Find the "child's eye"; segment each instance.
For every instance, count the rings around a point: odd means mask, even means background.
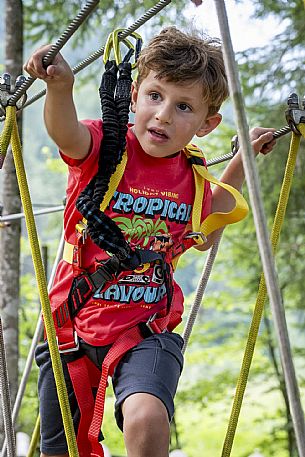
[[[160,98],[160,94],[156,92],[153,92],[149,94],[150,99],[154,101],[158,101]]]
[[[178,103],[178,108],[182,111],[192,111],[191,107],[185,103],[180,103],[179,105]]]

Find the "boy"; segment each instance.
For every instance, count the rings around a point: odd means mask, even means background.
[[[132,247],[146,248],[167,253],[183,241],[194,200],[195,188],[191,166],[182,151],[195,135],[202,138],[216,128],[222,119],[218,110],[228,94],[227,82],[219,43],[210,39],[203,40],[183,33],[174,28],[167,28],[152,40],[148,47],[143,50],[138,61],[138,80],[132,84],[131,108],[135,115],[135,124],[129,127],[127,135],[127,149],[128,159],[126,169],[114,195],[105,211],[121,228]],[[116,397],[116,421],[123,431],[128,457],[168,457],[169,441],[169,423],[174,411],[173,400],[183,363],[181,350],[183,342],[180,336],[172,331],[179,321],[183,310],[183,296],[177,284],[173,283],[172,307],[178,316],[160,333],[150,332],[142,341],[123,356],[113,375],[113,384]],[[78,195],[96,173],[101,141],[103,136],[101,120],[78,122],[72,94],[74,77],[68,63],[58,54],[51,65],[45,70],[42,65],[42,58],[49,48],[44,46],[34,53],[25,66],[25,70],[34,77],[43,79],[47,84],[47,95],[45,105],[45,121],[48,132],[59,148],[63,159],[69,165],[69,175],[65,216],[65,237],[68,245],[75,245],[75,227],[82,217],[74,206]],[[109,348],[120,336],[114,325],[118,315],[131,327],[147,321],[164,307],[167,293],[164,289],[164,279],[158,270],[158,264],[140,266],[134,271],[122,271],[94,294],[73,320],[74,330],[83,351],[98,348],[95,364],[100,366]],[[39,390],[41,409],[41,456],[67,456],[67,449],[57,402],[48,351],[46,343],[37,349],[36,359],[40,369]],[[73,263],[66,259],[61,261],[50,297],[53,310],[67,297],[73,280]],[[231,211],[232,203],[229,193],[218,186],[212,193],[206,180],[201,219],[205,219],[210,212]],[[271,129],[256,128],[250,132],[254,153],[269,153],[275,144]],[[239,151],[226,168],[222,180],[237,189],[241,188],[244,178],[241,156]],[[87,239],[83,256],[83,268],[87,271],[95,271],[96,260],[105,260],[109,256]],[[64,359],[63,363],[76,429],[79,422],[79,413]],[[212,234],[200,249],[209,249],[216,234]],[[83,450],[80,455],[89,456],[91,451]]]

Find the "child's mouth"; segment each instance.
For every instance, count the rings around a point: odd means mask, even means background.
[[[160,130],[154,129],[150,129],[148,130],[150,134],[153,138],[163,140],[167,140],[169,138],[167,134],[164,132]]]

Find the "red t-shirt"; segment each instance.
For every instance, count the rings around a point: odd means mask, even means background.
[[[193,172],[187,158],[183,152],[169,158],[154,158],[144,152],[130,127],[127,134],[127,146],[128,160],[124,174],[105,212],[120,228],[131,245],[156,250],[161,249],[171,252],[182,243],[186,225],[190,221],[195,192]],[[167,300],[165,287],[157,265],[145,269],[121,273],[115,281],[107,283],[102,290],[98,290],[80,311],[74,321],[77,334],[87,342],[94,345],[104,345],[113,342],[127,322],[130,327],[141,321],[146,321],[151,315],[164,309]],[[68,164],[69,170],[67,190],[67,200],[64,216],[65,239],[70,243],[75,244],[75,225],[83,218],[74,205],[79,194],[97,172],[98,159],[102,137],[102,120],[85,121],[91,133],[92,145],[89,155],[82,161],[71,159],[62,154],[63,160]],[[67,298],[73,278],[72,265],[63,260],[58,265],[54,284],[50,293],[51,307],[55,308]],[[109,256],[88,238],[83,259],[84,267],[90,269],[96,260],[103,260]],[[172,305],[177,313],[183,314],[183,296],[180,288],[174,281],[174,293]],[[205,181],[205,188],[202,215],[202,221],[211,212],[211,191],[209,183]]]

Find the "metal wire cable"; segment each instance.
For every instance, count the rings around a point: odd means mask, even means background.
[[[223,162],[232,159],[236,153],[232,151],[232,152],[219,156],[209,160],[206,161],[207,166],[212,166]],[[287,125],[272,133],[275,140],[289,133],[291,133],[291,129],[289,125]]]
[[[1,315],[0,318],[0,388],[1,386],[0,393],[2,408],[5,434],[7,442],[8,453],[8,457],[16,457],[16,448],[15,435],[12,421],[11,410],[11,403],[9,387],[9,383],[7,367],[3,334],[3,329]]]
[[[150,19],[159,12],[171,2],[171,0],[160,0],[157,4],[152,7],[135,21],[132,25],[121,32],[120,37],[121,40],[127,37]],[[76,74],[88,66],[95,61],[104,54],[105,47],[103,46],[94,52],[74,67],[72,69],[73,73]],[[47,93],[45,89],[39,92],[28,100],[24,105],[22,109],[23,109],[30,105],[42,97]]]
[[[204,268],[196,289],[194,302],[189,313],[182,336],[184,340],[184,344],[182,349],[182,353],[184,354],[189,341],[190,336],[196,320],[201,304],[202,300],[214,263],[218,250],[222,234],[220,234],[209,251],[208,256],[205,263]]]
[[[289,133],[291,133],[291,129],[289,125],[287,125],[274,132],[273,133],[273,137],[276,139],[281,137]]]
[[[23,372],[18,389],[13,409],[12,416],[12,422],[15,426],[17,419],[26,387],[26,386],[31,370],[34,358],[35,349],[37,345],[41,339],[43,332],[43,323],[41,313],[40,313],[35,330]],[[53,265],[48,284],[48,290],[49,292],[53,284],[58,263],[62,258],[64,246],[64,232],[62,232],[55,259]],[[1,457],[6,457],[7,442],[5,438],[2,449],[1,453]]]
[[[43,60],[44,65],[47,66],[50,64],[55,56],[64,45],[71,37],[74,33],[98,4],[100,0],[89,0],[86,4],[72,21],[56,42],[47,53]],[[36,78],[29,76],[15,93],[9,100],[9,104],[13,106],[22,97],[32,84]]]
[[[63,211],[64,209],[64,205],[60,205],[52,207],[33,211],[34,216],[44,215],[47,214],[51,214],[57,212]],[[25,218],[25,215],[22,211],[22,213],[17,213],[8,215],[0,216],[0,223],[11,222],[9,221],[17,220]]]

